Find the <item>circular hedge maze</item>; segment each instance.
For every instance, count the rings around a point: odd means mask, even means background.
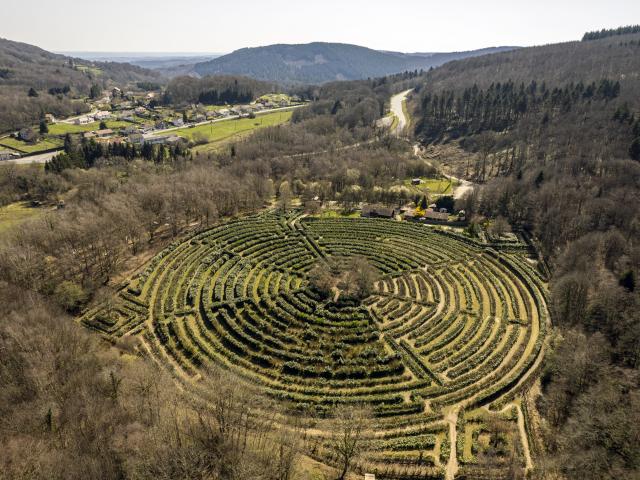
[[[321,415],[338,404],[368,404],[376,416],[376,428],[367,439],[368,454],[360,469],[377,472],[380,478],[441,478],[447,464],[457,461],[457,468],[472,470],[480,436],[483,422],[474,420],[493,413],[515,421],[526,412],[517,394],[529,385],[540,362],[547,317],[544,280],[527,257],[527,247],[520,243],[486,245],[456,234],[413,223],[377,219],[313,218],[265,213],[228,222],[181,242],[173,243],[150,262],[145,270],[120,291],[116,300],[84,314],[82,323],[112,338],[139,334],[148,353],[182,381],[197,385],[205,363],[223,365],[276,399],[290,402],[302,411]],[[324,300],[310,286],[308,272],[319,262],[362,256],[381,273],[373,294],[359,303]],[[319,442],[314,448],[315,456],[330,462],[332,454]],[[464,425],[473,409],[484,413],[471,417],[472,432]]]

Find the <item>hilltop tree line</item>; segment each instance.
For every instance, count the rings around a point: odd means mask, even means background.
[[[55,156],[45,164],[45,172],[59,173],[66,169],[73,168],[92,168],[98,160],[107,160],[111,158],[119,158],[129,161],[139,158],[157,163],[168,161],[172,162],[190,154],[183,141],[172,145],[168,145],[144,143],[140,146],[125,142],[103,144],[91,139],[76,139],[68,133],[65,137],[63,151]]]
[[[583,37],[582,41],[598,40],[599,39],[615,36],[625,35],[637,33],[640,33],[640,25],[631,25],[629,26],[619,27],[615,29],[602,29],[598,31],[594,31],[586,32]]]
[[[271,84],[244,77],[220,76],[207,76],[202,78],[184,77],[173,78],[166,88],[161,101],[166,105],[174,105],[181,106],[192,103],[201,103],[207,105],[219,105],[239,103],[247,103],[264,94],[277,91],[277,87]]]
[[[548,88],[544,81],[539,83],[533,79],[527,86],[523,83],[516,85],[513,81],[491,84],[486,90],[475,85],[460,92],[450,91],[443,91],[439,93],[424,92],[420,100],[420,109],[422,116],[415,131],[427,141],[439,140],[446,134],[450,139],[475,134],[488,130],[499,132],[512,128],[518,121],[527,116],[539,116],[541,124],[548,123],[551,116],[569,112],[576,104],[601,101],[607,102],[618,97],[620,93],[620,82],[606,79],[585,85],[583,82],[573,83],[558,87]]]

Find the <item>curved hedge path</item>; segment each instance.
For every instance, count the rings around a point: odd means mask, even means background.
[[[266,213],[231,221],[181,242],[171,244],[148,264],[147,268],[120,291],[116,300],[86,313],[80,320],[88,327],[112,338],[140,334],[148,354],[204,399],[207,395],[197,385],[207,362],[225,366],[278,400],[289,401],[304,413],[322,414],[337,404],[370,404],[379,420],[378,431],[369,435],[367,462],[361,469],[404,478],[442,478],[452,449],[445,417],[451,409],[471,411],[487,405],[504,410],[529,383],[540,361],[548,318],[545,302],[545,283],[526,259],[524,245],[484,245],[458,235],[407,222],[372,219],[317,219]],[[342,305],[322,300],[308,287],[307,274],[315,263],[327,257],[346,257],[364,255],[382,274],[373,294],[360,305]],[[321,442],[313,447],[316,456],[330,462],[332,455]],[[458,450],[458,463],[464,468],[464,460]]]

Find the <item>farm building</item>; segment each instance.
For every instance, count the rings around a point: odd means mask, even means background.
[[[422,182],[423,181],[419,178],[413,178],[411,182],[413,186],[414,185],[420,185]]]
[[[362,205],[361,217],[369,217],[392,218],[398,213],[395,208],[390,207],[386,207],[382,205],[368,204]]]
[[[18,138],[24,141],[29,142],[34,140],[35,138],[35,132],[30,128],[24,128],[20,130],[18,134]]]
[[[74,122],[77,125],[82,125],[90,123],[93,120],[88,116],[82,116],[75,119]]]
[[[54,115],[50,114],[45,114],[44,116],[46,123],[52,124],[57,122],[55,118]]]
[[[433,220],[446,221],[444,222],[448,221],[449,216],[445,208],[444,212],[432,210],[427,210],[424,215],[425,218]]]

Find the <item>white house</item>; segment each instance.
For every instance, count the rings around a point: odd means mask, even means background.
[[[97,121],[99,121],[106,120],[111,118],[111,113],[107,111],[99,111],[94,115],[94,119]]]

